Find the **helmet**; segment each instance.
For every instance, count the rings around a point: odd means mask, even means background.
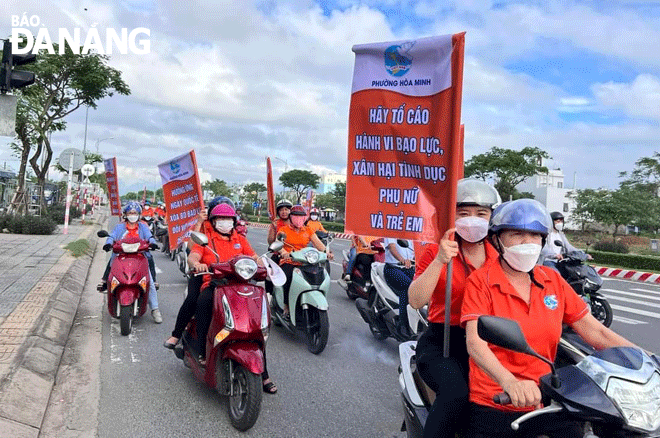
[[[233,207],[228,204],[222,203],[215,206],[212,210],[208,220],[212,220],[217,217],[233,217],[235,222],[236,218],[236,213]]]
[[[310,210],[310,214],[318,214],[320,213],[318,208],[313,208]]]
[[[290,209],[294,206],[293,205],[290,201],[286,199],[283,199],[279,201],[276,206],[276,213],[279,213],[279,209],[283,207],[285,207]]]
[[[150,206],[151,204],[152,203],[148,200],[146,200],[144,204],[146,206]]]
[[[305,211],[305,210],[302,205],[296,205],[292,207],[291,208],[290,215],[299,216],[306,216],[307,214]]]
[[[501,203],[501,199],[496,189],[483,181],[475,179],[466,179],[468,178],[459,180],[457,186],[456,203],[457,207],[460,206],[475,205],[492,209]]]
[[[129,211],[133,210],[138,211],[136,212],[141,215],[142,209],[139,203],[135,201],[129,201],[122,210],[123,214],[127,214]]]
[[[553,222],[557,220],[564,220],[564,217],[562,213],[557,211],[553,211],[555,212],[550,213],[551,219],[552,217]]]
[[[552,227],[552,220],[545,207],[538,201],[531,199],[518,199],[518,200],[506,202],[497,207],[492,214],[489,227],[490,233],[496,233],[502,230],[512,229],[529,231],[539,233],[546,237]]]
[[[223,196],[217,196],[210,201],[209,200],[207,213],[210,220],[210,217],[214,208],[218,205],[222,204],[226,204],[229,205],[234,211],[234,204],[232,200],[227,197]]]

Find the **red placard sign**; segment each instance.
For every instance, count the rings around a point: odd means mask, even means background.
[[[104,160],[105,173],[108,192],[108,197],[112,215],[116,215],[121,217],[121,202],[119,197],[117,176],[116,157]]]

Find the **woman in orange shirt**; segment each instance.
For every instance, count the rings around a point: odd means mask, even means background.
[[[544,415],[540,421],[531,420],[522,424],[519,432],[515,433],[510,427],[510,423],[522,415],[539,407],[541,403],[541,394],[538,386],[540,377],[550,372],[550,367],[536,358],[489,344],[480,338],[477,332],[477,321],[480,315],[495,315],[517,320],[530,346],[541,355],[554,362],[563,324],[568,324],[587,342],[596,349],[634,345],[597,321],[591,314],[586,304],[556,271],[548,267],[535,265],[552,225],[552,221],[544,206],[535,200],[519,199],[502,205],[494,211],[489,228],[490,241],[500,254],[497,260],[476,271],[468,278],[463,299],[461,322],[466,327],[468,351],[470,355],[469,375],[470,399],[470,417],[466,436],[470,438],[535,436],[542,435],[553,437],[582,437],[582,431],[578,424],[560,417],[550,419]],[[509,395],[512,403],[508,406],[493,403],[493,396],[504,391]]]
[[[283,288],[284,290],[284,316],[289,317],[288,297],[293,273],[296,263],[291,260],[290,253],[305,248],[311,242],[316,249],[323,252],[325,251],[325,246],[315,234],[304,224],[306,215],[304,208],[300,205],[296,205],[291,208],[289,217],[290,223],[286,226],[281,228],[278,232],[284,234],[285,238],[284,242],[284,248],[280,251],[281,257],[280,266],[285,273],[287,278]],[[329,251],[328,256],[329,261],[333,259],[333,254]]]
[[[413,308],[420,308],[428,303],[429,327],[419,339],[416,349],[416,359],[417,367],[424,381],[436,394],[435,402],[425,424],[424,437],[453,437],[464,419],[468,401],[468,357],[465,341],[465,331],[460,326],[460,313],[466,279],[470,273],[497,257],[495,249],[485,240],[492,209],[501,202],[499,195],[495,189],[483,181],[462,178],[457,185],[457,196],[455,228],[447,231],[439,244],[428,244],[416,266],[415,278],[408,288],[409,302]],[[447,280],[446,264],[455,257],[451,278],[452,296],[450,311],[450,358],[444,358],[445,285]],[[453,239],[454,231],[457,236]]]

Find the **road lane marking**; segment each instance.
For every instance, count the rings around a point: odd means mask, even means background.
[[[649,307],[660,308],[660,304],[652,303],[640,300],[622,297],[617,297],[610,295],[611,296],[607,296],[608,300],[622,301],[626,303],[633,304],[638,304]]]
[[[634,325],[644,324],[648,324],[648,322],[632,319],[619,316],[614,316],[613,319],[614,320],[622,323]]]
[[[631,313],[639,315],[646,316],[658,319],[660,319],[660,315],[659,313],[651,312],[643,310],[618,305],[614,304],[611,304],[612,309],[622,311],[627,313]]]
[[[155,268],[156,275],[157,274],[159,274],[165,272],[162,270],[157,266]]]
[[[611,293],[624,295],[653,300],[660,301],[660,297],[651,297],[646,295],[623,291],[612,289],[600,289],[599,292],[602,291],[610,292]]]
[[[636,291],[649,293],[655,295],[659,295],[660,297],[660,290],[653,290],[637,288],[631,288],[631,290],[635,290]]]

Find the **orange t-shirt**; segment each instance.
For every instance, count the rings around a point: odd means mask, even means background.
[[[369,236],[360,236],[367,243],[366,247],[362,245],[358,236],[354,234],[353,239],[353,243],[356,249],[356,254],[367,254],[371,255],[378,252],[371,249],[371,243],[376,240],[383,239],[379,237]]]
[[[194,244],[191,250],[191,254],[194,253],[201,255],[200,263],[208,265],[212,263],[225,262],[230,260],[235,256],[241,254],[254,257],[255,253],[245,237],[233,231],[228,241],[226,240],[217,232],[205,233],[209,239],[209,244],[205,246]],[[202,290],[206,288],[210,283],[211,279],[211,275],[204,275],[204,282],[202,286]],[[219,258],[210,250],[212,249],[217,253]]]
[[[122,239],[126,239],[128,237],[132,237],[140,239],[139,232],[139,227],[136,222],[134,227],[129,229],[130,225],[128,222],[125,227],[126,227],[126,231],[122,237]]]
[[[152,217],[154,214],[154,209],[150,208],[148,209],[143,209],[142,212],[141,216],[144,217]]]
[[[159,208],[156,208],[155,211],[156,215],[163,218],[165,217],[166,213],[163,209]]]
[[[542,266],[536,266],[533,271],[535,280],[544,287],[542,289],[532,283],[529,305],[522,299],[508,280],[499,262],[495,262],[483,267],[472,274],[467,280],[463,302],[461,324],[465,325],[468,321],[475,320],[482,315],[492,315],[514,319],[518,322],[529,345],[539,354],[554,361],[562,330],[562,323],[571,324],[579,320],[589,313],[587,305],[555,270]],[[511,405],[498,405],[493,402],[493,396],[502,392],[502,388],[490,377],[470,357],[469,383],[470,401],[482,405],[505,411],[532,411],[534,407],[516,408]],[[492,345],[488,346],[497,358],[516,378],[532,380],[539,382],[540,377],[550,372],[550,367],[538,359],[528,355],[511,351]]]
[[[310,231],[314,233],[319,230],[325,232],[323,233],[327,232],[320,221],[314,221],[311,220],[307,221],[306,225],[310,230]]]
[[[288,252],[292,252],[300,250],[306,247],[309,243],[313,234],[308,227],[304,226],[297,231],[290,226],[286,226],[277,231],[286,234],[284,242],[284,249]],[[282,259],[280,263],[295,263],[289,259]]]
[[[458,256],[454,258],[452,269],[452,273],[450,321],[450,325],[459,325],[465,285],[468,276],[477,269],[467,260],[459,250]],[[447,277],[447,265],[444,265],[441,270],[439,278],[434,290],[431,296],[428,308],[428,321],[435,323],[444,323],[445,309],[445,288]],[[438,244],[430,243],[423,246],[424,250],[422,255],[416,265],[415,278],[419,277],[433,261],[437,255],[439,248]],[[484,241],[486,256],[485,265],[497,259],[499,254],[489,242]]]

